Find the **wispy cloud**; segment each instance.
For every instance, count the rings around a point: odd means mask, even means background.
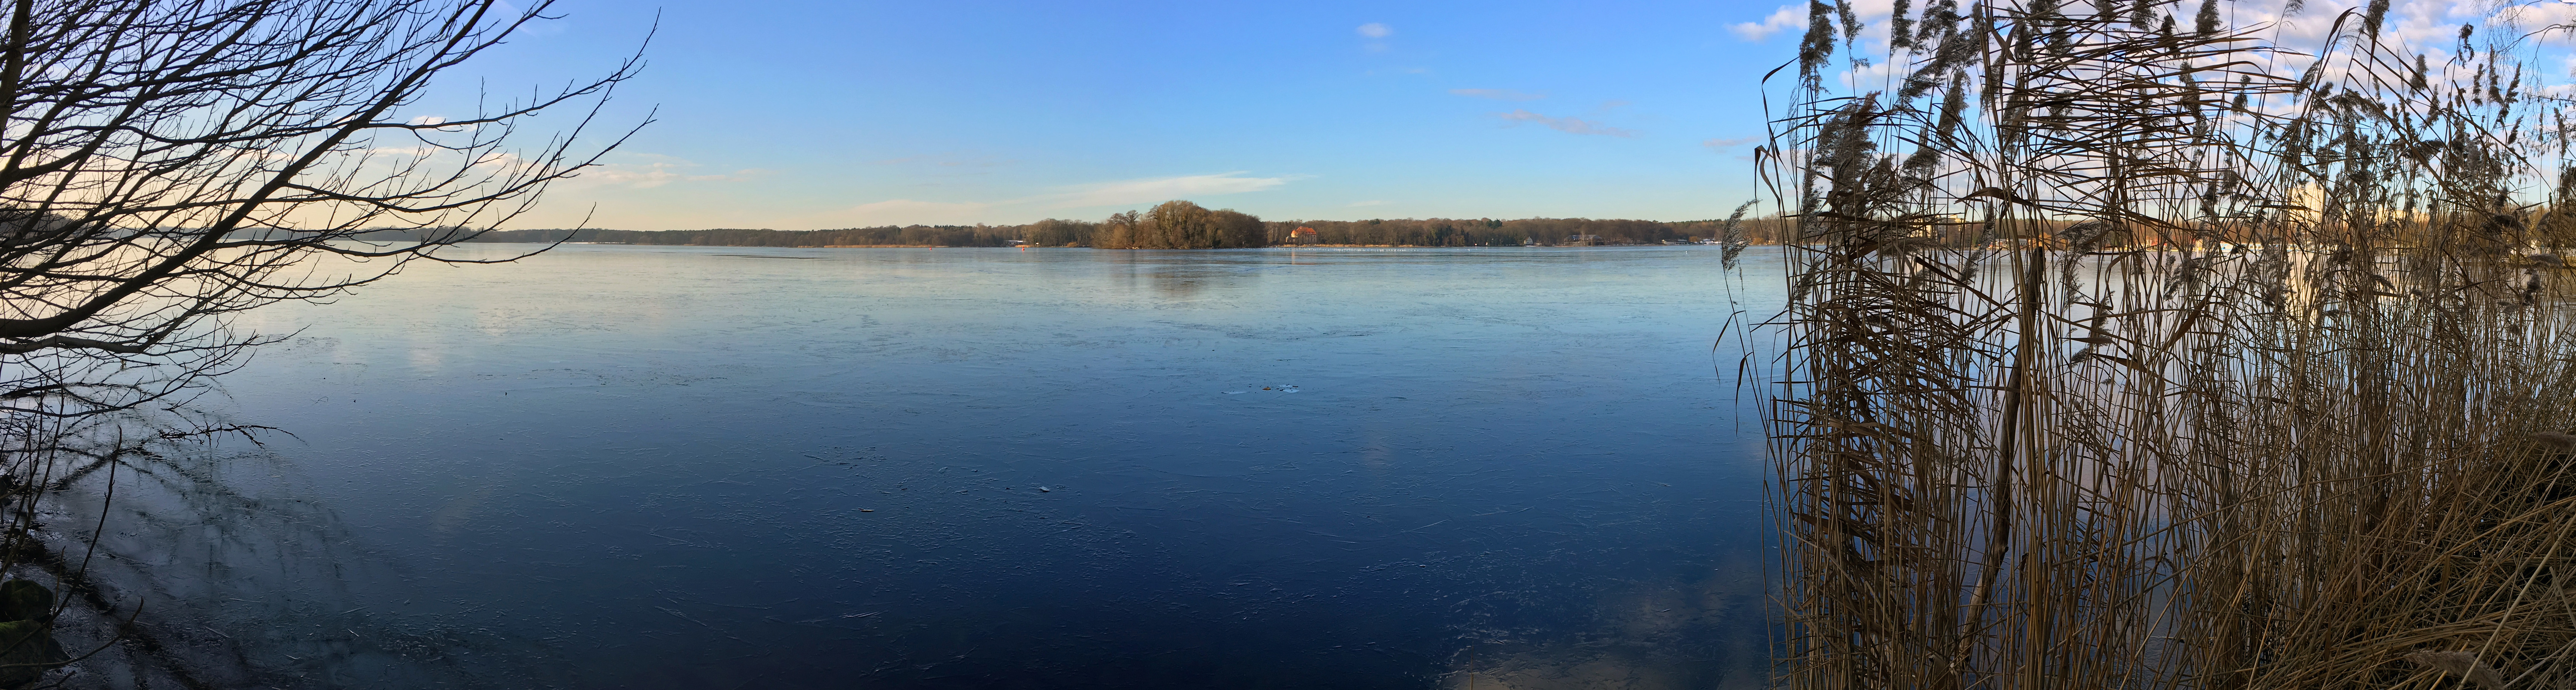
[[[1269,190],[1286,184],[1302,176],[1248,177],[1241,171],[1227,173],[1136,179],[1059,187],[1055,192],[991,201],[931,201],[912,199],[890,199],[799,217],[796,222],[813,227],[841,227],[919,224],[965,224],[1036,216],[1051,209],[1134,206],[1179,199],[1203,200],[1208,197]]]
[[[449,122],[448,118],[441,116],[425,115],[412,118],[407,123],[413,125],[437,125]],[[438,128],[438,131],[453,132],[468,132],[478,129],[479,125],[465,124]]]
[[[1731,25],[1728,29],[1744,40],[1751,41],[1760,41],[1775,33],[1802,25],[1806,19],[1804,12],[1791,6],[1781,6],[1773,13],[1759,22],[1747,22]]]
[[[767,175],[770,171],[754,168],[742,169],[726,173],[693,173],[692,169],[702,167],[694,162],[674,157],[651,154],[637,154],[647,160],[641,163],[614,163],[592,166],[577,173],[575,178],[599,185],[611,185],[645,189],[660,187],[676,182],[718,182],[747,180]]]
[[[869,163],[879,165],[894,165],[915,164],[945,167],[969,167],[988,168],[1012,164],[1019,161],[976,156],[960,156],[952,154],[925,154],[869,161]]]
[[[1383,53],[1391,50],[1391,42],[1387,39],[1395,33],[1393,29],[1386,24],[1373,22],[1358,26],[1355,30],[1357,34],[1365,38],[1364,48],[1370,52]]]
[[[1705,140],[1700,144],[1713,150],[1721,151],[1760,141],[1762,137],[1743,137],[1739,138],[1713,138]]]
[[[1530,94],[1507,89],[1452,89],[1448,92],[1454,95],[1509,101],[1526,101],[1537,100],[1546,98],[1547,94]]]
[[[1525,123],[1538,123],[1559,131],[1581,135],[1599,135],[1619,137],[1634,137],[1638,132],[1625,128],[1606,126],[1597,122],[1571,117],[1549,117],[1522,109],[1507,113],[1498,113],[1497,116],[1514,124]]]
[[[924,224],[961,224],[983,221],[995,204],[975,202],[941,202],[906,199],[893,199],[855,206],[819,215],[813,219],[818,226],[843,227],[885,225]]]
[[[1042,201],[1055,208],[1068,208],[1148,203],[1184,198],[1256,192],[1276,188],[1288,183],[1293,177],[1244,177],[1244,170],[1226,173],[1139,179],[1076,186],[1062,193],[1032,198],[1026,201]]]

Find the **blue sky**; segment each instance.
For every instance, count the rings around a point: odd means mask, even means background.
[[[1681,220],[1719,217],[1752,194],[1747,152],[1763,131],[1758,79],[1793,52],[1796,28],[1754,41],[1738,24],[1764,21],[1782,4],[1571,2],[1376,3],[706,2],[644,3],[565,0],[553,20],[454,73],[408,115],[458,117],[469,113],[478,88],[500,96],[605,71],[640,42],[659,14],[647,69],[619,92],[603,120],[630,124],[658,105],[658,120],[584,178],[559,185],[518,227],[592,226],[637,229],[744,227],[800,229],[919,223],[1020,223],[1048,217],[1092,219],[1178,197],[1276,219],[1581,216]],[[567,126],[571,118],[547,115],[532,126]]]

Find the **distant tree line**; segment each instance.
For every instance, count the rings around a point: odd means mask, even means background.
[[[1145,210],[1116,213],[1101,221],[1048,219],[1022,225],[922,225],[795,231],[763,229],[723,229],[652,231],[565,229],[492,231],[473,238],[482,242],[589,242],[666,245],[786,247],[1000,247],[1022,242],[1039,247],[1091,247],[1107,249],[1191,249],[1256,247],[1289,244],[1298,228],[1312,229],[1310,244],[1443,247],[1553,245],[1587,237],[1593,244],[1647,244],[1723,237],[1725,222],[1716,220],[1670,222],[1620,219],[1546,218],[1512,219],[1378,219],[1347,221],[1270,221],[1229,209],[1212,210],[1178,199]],[[1745,219],[1739,227],[1750,242],[1767,245],[1795,231],[1791,221],[1777,218]],[[404,241],[439,229],[378,231],[365,239]]]
[[[950,246],[955,247],[1003,247],[1020,238],[1023,226],[930,226],[916,225],[800,231],[725,228],[697,230],[646,231],[602,229],[541,229],[492,231],[476,237],[471,241],[548,243],[560,241],[664,245],[774,247]],[[385,229],[360,239],[404,241],[423,231]]]
[[[1649,244],[1721,237],[1725,222],[1716,220],[1674,222],[1618,219],[1548,218],[1512,219],[1432,219],[1377,219],[1353,221],[1294,221],[1269,223],[1274,244],[1287,244],[1290,233],[1301,227],[1315,230],[1315,244],[1332,245],[1412,246],[1517,246],[1527,244],[1555,245],[1591,236],[1595,244]],[[1790,228],[1786,223],[1746,220],[1742,226],[1754,243],[1768,243]]]

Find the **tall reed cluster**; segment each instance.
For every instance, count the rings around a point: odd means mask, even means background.
[[[2576,688],[2576,338],[2561,247],[2576,239],[2576,170],[2568,169],[2564,105],[2513,57],[2562,27],[2460,26],[2457,44],[2408,47],[2394,35],[2385,0],[2351,12],[2292,16],[2332,32],[2314,45],[2284,44],[2280,25],[2233,21],[2218,2],[1940,0],[1866,28],[1850,4],[1817,0],[1764,166],[1768,196],[1799,224],[1787,253],[1789,305],[1770,325],[1785,336],[1769,398],[1783,685],[1795,688]],[[1864,30],[1887,32],[1884,54],[1856,55]]]

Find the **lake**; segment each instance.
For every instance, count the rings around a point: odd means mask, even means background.
[[[243,316],[240,329],[284,336],[197,405],[220,419],[285,431],[207,445],[166,459],[183,479],[125,480],[103,570],[129,594],[147,591],[164,644],[202,655],[204,678],[287,687],[962,688],[1692,688],[1764,684],[1762,446],[1734,341],[1716,342],[1732,311],[1767,317],[1782,300],[1776,262],[1748,260],[1751,281],[1725,279],[1713,248],[1188,250],[806,249],[568,245],[512,265],[416,267],[329,304],[287,304]],[[500,257],[529,245],[460,246],[456,257]]]

